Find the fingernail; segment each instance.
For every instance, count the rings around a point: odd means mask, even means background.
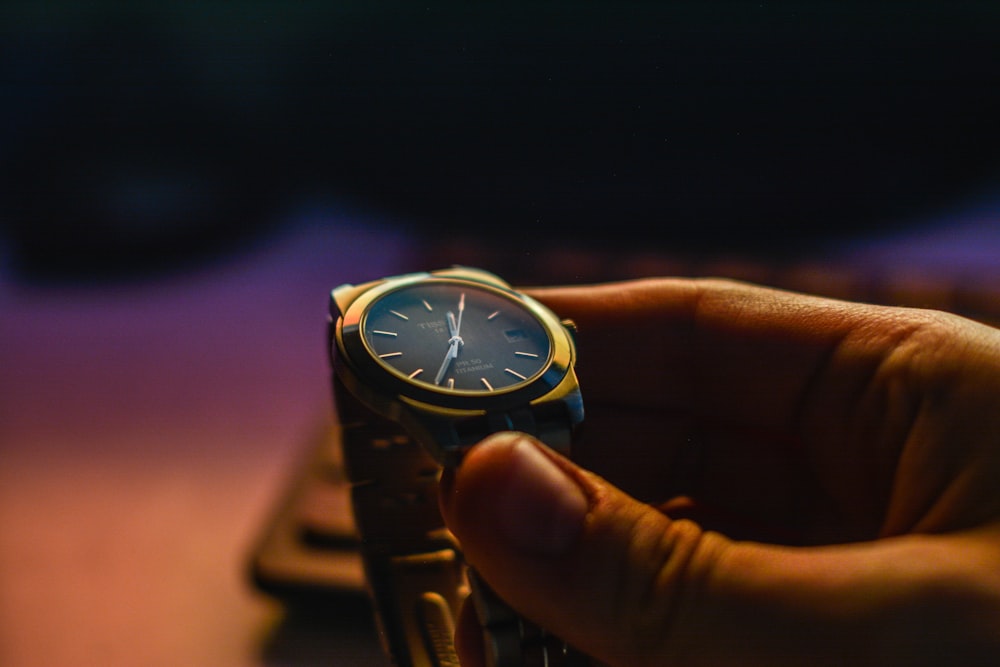
[[[582,529],[588,506],[587,499],[580,487],[532,440],[523,436],[516,436],[512,441],[509,435],[495,438],[499,443],[508,447],[506,479],[498,490],[495,507],[498,528],[514,547],[526,552],[547,555],[558,555],[564,553],[572,546]]]

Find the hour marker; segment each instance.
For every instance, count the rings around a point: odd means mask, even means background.
[[[409,320],[409,318],[405,315],[399,312],[394,310],[390,310],[389,312],[393,315],[403,320]]]
[[[422,303],[427,310],[428,311],[432,313],[433,309],[429,302],[425,300],[422,300]]]
[[[382,359],[391,358],[402,356],[404,354],[401,352],[390,352],[377,355]]]
[[[495,318],[500,314],[500,313],[499,309],[487,316],[487,320],[491,320]]]
[[[455,386],[455,379],[453,378],[449,378],[447,384],[448,389],[454,390]]]
[[[396,332],[381,330],[373,330],[372,333],[378,335],[394,337],[399,336]]]
[[[535,358],[539,358],[539,355],[534,353],[519,351],[515,351],[514,353],[516,357],[517,356]]]
[[[494,391],[494,387],[490,384],[486,378],[481,378],[481,383],[485,386],[487,390],[492,391]]]
[[[520,379],[521,380],[527,380],[526,376],[523,375],[509,368],[505,368],[504,371],[511,375]]]
[[[408,377],[412,379],[413,378],[415,378],[422,373],[424,369],[420,368],[418,368],[410,374],[409,375]]]

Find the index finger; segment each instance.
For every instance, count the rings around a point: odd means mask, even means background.
[[[941,471],[955,473],[992,450],[980,434],[992,432],[981,420],[993,414],[1000,360],[1000,334],[993,328],[948,313],[842,302],[727,281],[656,279],[629,283],[535,291],[535,296],[578,324],[579,376],[588,411],[586,432],[573,458],[641,499],[688,495],[735,515],[791,528],[794,541],[863,539],[913,524],[949,480]],[[898,496],[900,469],[922,493]]]
[[[712,279],[696,280],[663,278],[579,287],[544,288],[526,291],[561,315],[576,321],[579,356],[578,369],[587,402],[653,409],[670,409],[723,421],[785,431],[797,425],[799,411],[815,381],[836,357],[836,384],[844,393],[870,378],[871,368],[917,325],[886,308],[809,296],[732,281]],[[839,355],[847,344],[851,353]]]
[[[856,517],[876,522],[901,440],[909,430],[919,395],[896,350],[903,340],[935,318],[931,314],[819,298],[725,280],[652,279],[614,284],[538,290],[530,292],[561,315],[577,322],[578,372],[587,410],[585,434],[573,453],[578,462],[641,499],[652,501],[688,494],[721,510],[784,526],[807,525],[809,508],[826,503],[829,492]],[[855,517],[851,530],[870,532],[873,528]]]

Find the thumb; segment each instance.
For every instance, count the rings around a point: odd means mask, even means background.
[[[652,507],[637,501],[522,434],[504,433],[492,436],[472,449],[458,470],[442,479],[442,513],[469,561],[500,596],[521,613],[584,652],[611,665],[787,665],[864,664],[888,649],[886,633],[909,631],[897,612],[914,608],[906,596],[916,572],[907,572],[907,563],[920,563],[903,540],[887,551],[872,544],[822,548],[793,548],[732,541],[686,520],[672,520]]]

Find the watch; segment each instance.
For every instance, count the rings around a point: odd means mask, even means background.
[[[362,539],[362,561],[384,647],[396,667],[444,667],[458,664],[453,645],[454,622],[464,598],[471,595],[483,629],[488,665],[498,667],[571,664],[575,655],[560,641],[515,614],[463,563],[460,546],[445,526],[438,510],[437,487],[441,467],[458,465],[465,451],[490,433],[511,429],[532,434],[554,449],[568,455],[583,417],[583,403],[575,371],[574,325],[489,272],[464,266],[397,276],[357,285],[343,285],[332,290],[328,339],[335,403],[342,432],[345,465],[351,484],[354,519]]]

